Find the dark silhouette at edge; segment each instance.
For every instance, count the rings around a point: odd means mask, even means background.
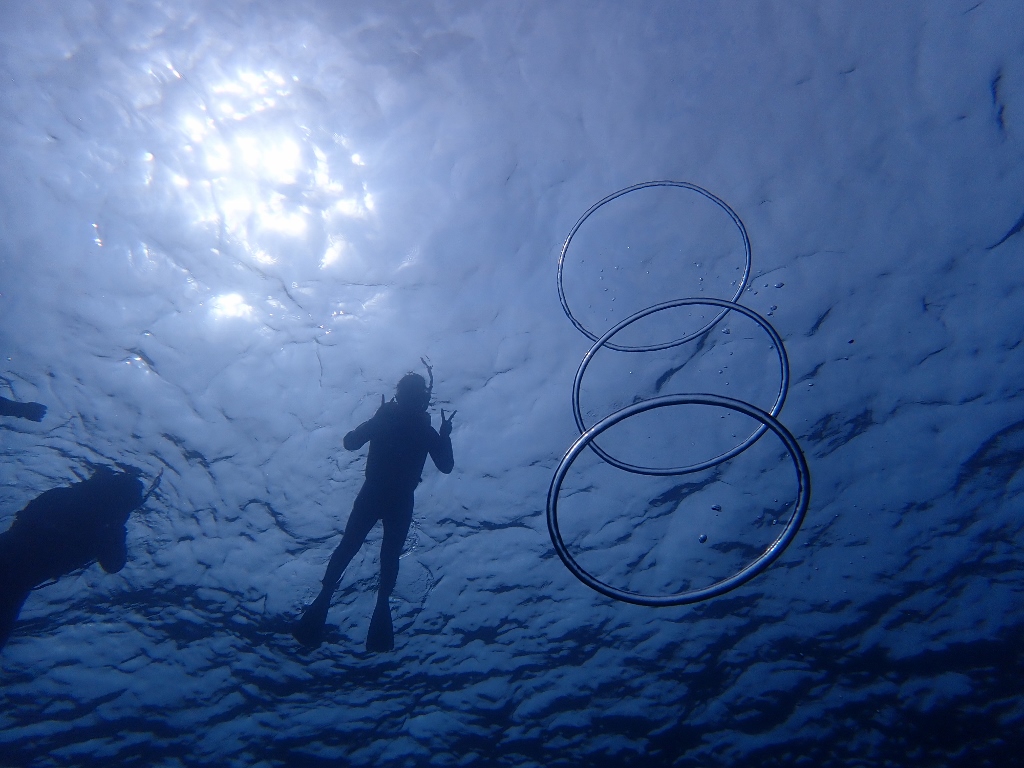
[[[390,651],[394,646],[393,629],[389,600],[397,580],[400,557],[412,518],[415,488],[419,484],[427,454],[442,473],[449,474],[454,466],[450,436],[454,411],[447,418],[442,409],[440,431],[434,431],[427,413],[431,392],[422,376],[410,372],[397,384],[395,399],[382,403],[374,416],[345,435],[343,445],[349,451],[357,450],[369,442],[364,483],[355,500],[341,542],[333,553],[323,578],[321,591],[294,627],[293,636],[304,646],[317,647],[322,641],[331,597],[348,565],[378,520],[384,525],[380,555],[380,579],[376,603],[366,640],[366,650],[373,652]]]
[[[47,410],[46,406],[35,402],[16,402],[0,396],[0,416],[8,416],[21,418],[32,421],[41,422],[45,415]]]
[[[0,535],[0,650],[6,644],[21,609],[32,589],[97,561],[106,573],[117,573],[127,563],[126,524],[129,514],[145,502],[142,482],[136,475],[100,467],[90,478],[67,487],[54,488],[39,495],[18,512],[11,527]]]

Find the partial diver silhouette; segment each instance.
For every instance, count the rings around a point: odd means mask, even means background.
[[[54,488],[39,495],[18,512],[11,527],[0,535],[0,650],[6,644],[22,606],[32,589],[97,561],[106,573],[117,573],[127,564],[126,523],[130,513],[142,505],[149,494],[143,495],[143,484],[136,475],[100,467],[90,478],[67,487]]]
[[[412,518],[414,496],[428,453],[441,473],[450,474],[454,465],[450,436],[455,410],[447,417],[442,409],[440,432],[433,430],[427,410],[431,395],[433,379],[431,371],[431,388],[419,374],[409,373],[398,382],[395,396],[389,403],[384,401],[371,419],[358,426],[344,437],[343,444],[348,451],[357,450],[369,441],[364,483],[355,500],[341,542],[333,553],[322,581],[322,589],[292,630],[294,638],[304,646],[315,647],[322,643],[331,597],[346,568],[378,520],[384,525],[380,556],[380,577],[376,603],[366,640],[367,652],[393,651],[394,641],[389,599],[397,580],[400,557]]]
[[[47,409],[44,405],[34,402],[20,402],[9,400],[0,395],[0,416],[8,416],[21,418],[37,422],[41,422],[46,413]]]

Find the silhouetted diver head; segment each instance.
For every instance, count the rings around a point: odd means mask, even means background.
[[[123,524],[132,512],[143,504],[143,485],[140,479],[134,474],[122,472],[115,472],[106,467],[99,467],[86,483],[90,485],[97,501],[102,504],[106,514],[110,519]]]
[[[430,394],[425,380],[421,375],[414,373],[408,373],[400,380],[396,388],[396,401],[404,408],[416,411],[425,411],[429,404]]]

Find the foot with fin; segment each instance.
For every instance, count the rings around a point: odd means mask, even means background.
[[[292,635],[301,645],[312,648],[319,646],[323,640],[327,615],[330,605],[330,595],[325,597],[322,592],[307,608],[301,618],[293,628]]]
[[[366,651],[371,652],[386,652],[394,649],[394,642],[393,627],[389,603],[387,599],[383,601],[378,601],[372,616],[366,642]]]

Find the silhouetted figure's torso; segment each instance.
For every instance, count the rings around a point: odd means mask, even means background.
[[[125,524],[130,512],[142,504],[142,483],[136,478],[128,474],[100,471],[87,480],[68,487],[52,489],[35,498],[18,513],[10,529],[0,535],[0,649],[4,645],[23,603],[32,589],[49,580],[59,578],[96,560],[107,573],[120,572],[127,560]]]
[[[420,481],[428,453],[440,471],[447,474],[451,472],[454,464],[450,440],[443,438],[431,427],[429,413],[402,408],[396,401],[382,404],[371,419],[355,428],[345,436],[343,443],[347,450],[357,450],[368,441],[370,442],[365,470],[366,486],[398,494],[413,492]]]

